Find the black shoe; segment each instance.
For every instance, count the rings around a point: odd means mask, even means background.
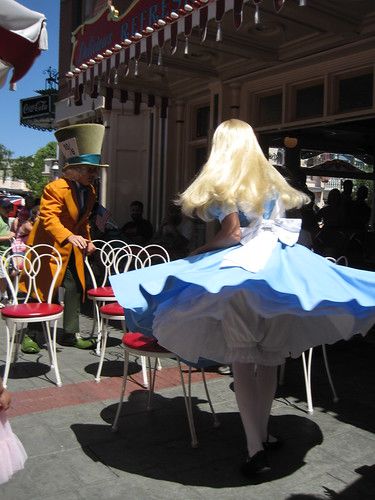
[[[249,478],[253,478],[259,474],[270,472],[271,468],[268,462],[266,454],[264,450],[261,450],[251,457],[248,457],[246,461],[241,465],[241,472],[245,477]]]
[[[280,439],[274,436],[272,437],[276,440],[272,441],[269,440],[270,436],[269,434],[267,437],[267,441],[263,442],[263,446],[265,450],[272,451],[274,451],[280,449],[283,445],[284,444],[283,440]]]

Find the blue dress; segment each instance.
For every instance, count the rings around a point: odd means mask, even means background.
[[[365,334],[375,323],[375,273],[338,265],[297,244],[300,224],[296,220],[279,217],[282,209],[274,199],[266,205],[263,217],[239,214],[243,236],[239,245],[113,276],[111,282],[117,300],[124,308],[128,329],[155,336],[161,345],[194,364],[205,358],[219,363],[252,362],[267,365],[282,364],[287,356],[297,357],[308,348],[323,344],[330,344],[358,333]],[[234,207],[230,207],[217,214],[221,221]]]

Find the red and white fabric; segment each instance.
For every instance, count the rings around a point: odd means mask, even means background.
[[[13,75],[10,81],[10,88],[14,91],[16,82],[22,78],[27,72],[40,52],[48,49],[48,39],[46,27],[46,19],[44,14],[29,9],[14,0],[1,0],[0,7],[0,88],[4,85],[9,71],[13,68]]]

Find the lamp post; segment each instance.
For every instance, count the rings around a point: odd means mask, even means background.
[[[54,180],[59,178],[59,165],[57,161],[54,161],[51,167],[53,181]]]

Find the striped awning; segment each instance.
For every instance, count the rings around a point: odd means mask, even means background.
[[[159,50],[158,64],[161,64],[162,49],[168,40],[170,52],[173,56],[177,49],[177,41],[179,36],[185,37],[185,54],[189,50],[188,46],[189,38],[194,28],[198,28],[203,42],[205,40],[208,21],[215,20],[217,25],[216,40],[221,41],[221,23],[225,13],[233,10],[233,24],[236,30],[241,26],[243,18],[243,7],[246,2],[254,5],[254,23],[260,23],[260,7],[262,0],[192,0],[184,4],[176,0],[168,0],[161,2],[154,0],[140,0],[131,6],[125,14],[119,16],[111,0],[105,9],[94,18],[78,28],[73,34],[73,42],[72,65],[71,70],[66,75],[74,89],[78,88],[80,84],[85,84],[87,80],[93,81],[96,77],[100,77],[105,73],[109,75],[112,69],[124,65],[128,73],[130,60],[134,60],[134,72],[137,77],[139,59],[143,56],[148,65],[152,65],[153,49]],[[289,0],[273,0],[275,10],[279,12],[283,6]],[[305,6],[308,0],[298,0],[300,6]],[[176,5],[183,5],[183,7],[176,9]]]

